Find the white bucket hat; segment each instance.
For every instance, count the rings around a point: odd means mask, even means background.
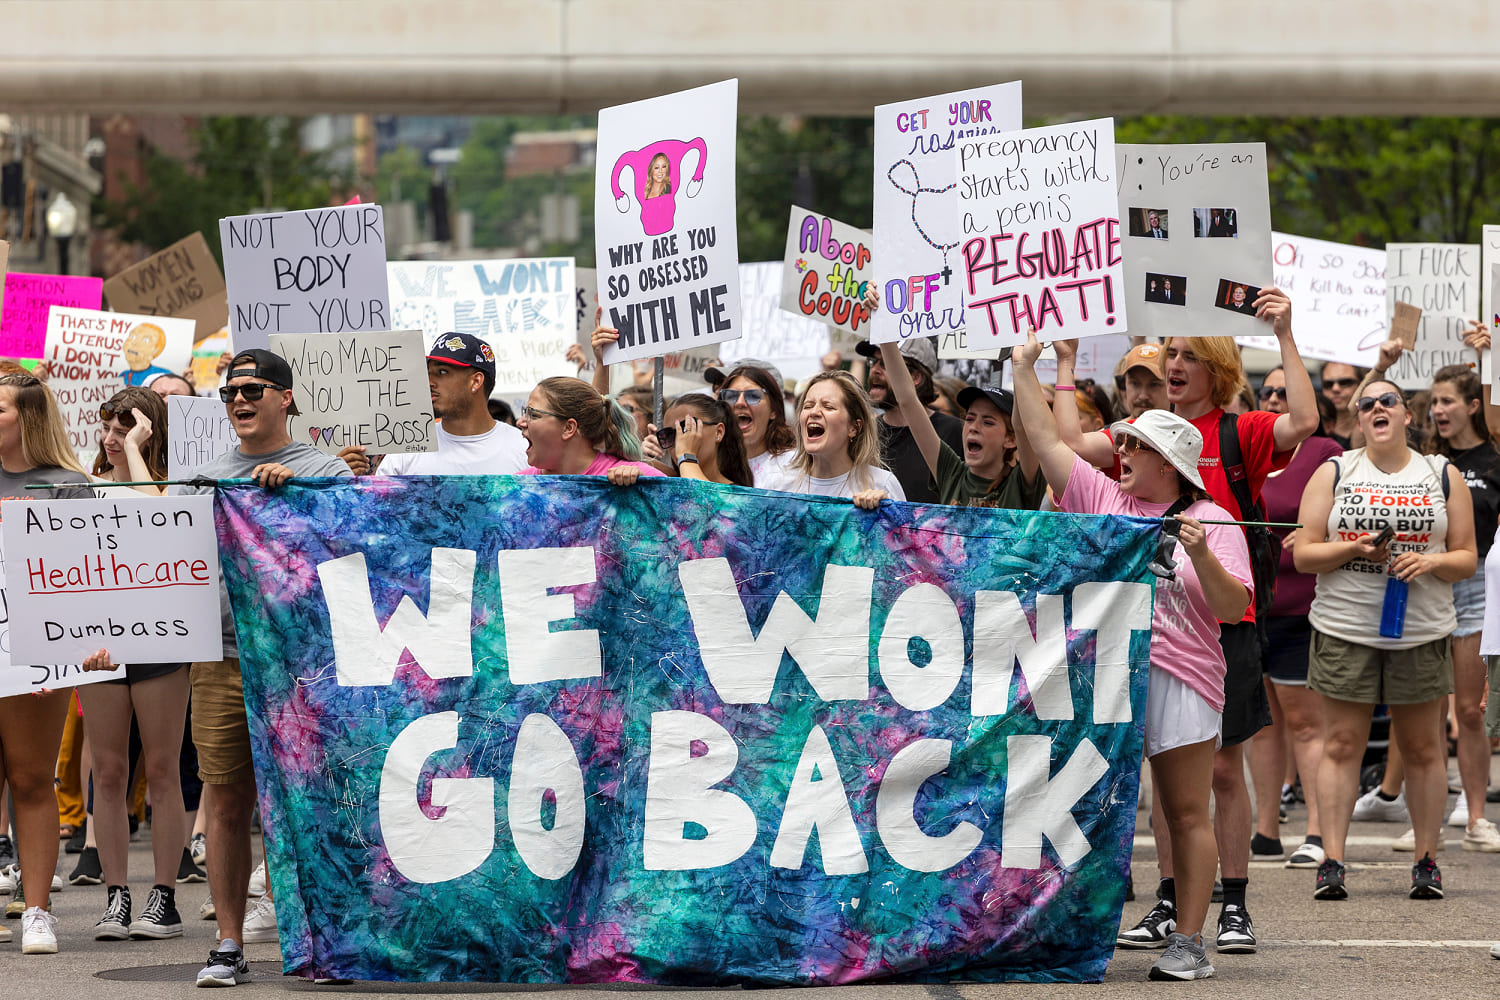
[[[1111,437],[1117,440],[1123,435],[1135,436],[1161,455],[1192,484],[1200,489],[1206,489],[1198,469],[1198,464],[1202,451],[1203,441],[1201,433],[1184,418],[1165,410],[1149,410],[1133,421],[1119,420],[1110,426]]]

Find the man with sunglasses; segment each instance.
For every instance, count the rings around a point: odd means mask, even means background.
[[[940,503],[935,481],[889,383],[879,348],[868,341],[861,341],[856,347],[857,353],[869,359],[867,388],[871,401],[879,411],[879,424],[882,460],[901,484],[909,502]],[[932,408],[937,396],[932,377],[937,364],[935,339],[928,337],[912,337],[900,342],[899,349],[916,388],[917,395],[940,439],[957,454],[963,454],[964,422]]]
[[[1321,393],[1333,403],[1337,416],[1335,426],[1327,429],[1332,437],[1346,450],[1351,447],[1351,439],[1357,429],[1357,421],[1350,405],[1357,387],[1368,373],[1367,369],[1359,368],[1340,362],[1328,361],[1323,364],[1319,378]]]
[[[248,932],[252,940],[276,941],[276,926],[268,895],[247,921],[246,906],[252,866],[250,826],[256,790],[234,623],[228,596],[221,581],[223,660],[192,664],[192,736],[198,752],[200,779],[215,788],[209,800],[206,835],[208,876],[221,942],[197,977],[198,986],[232,986],[249,979],[241,945]],[[193,475],[216,480],[250,478],[267,488],[276,488],[294,477],[349,476],[352,470],[342,458],[329,456],[291,438],[287,419],[298,412],[292,397],[293,374],[286,360],[268,350],[242,350],[231,359],[226,385],[218,391],[240,444],[198,468]],[[213,487],[185,487],[185,494],[210,493]]]

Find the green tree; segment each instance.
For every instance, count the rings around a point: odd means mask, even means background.
[[[425,163],[421,153],[413,147],[401,146],[381,157],[376,169],[375,182],[377,198],[382,205],[392,204],[398,201],[411,201],[416,203],[419,221],[425,217],[426,204],[434,173]]]
[[[737,210],[739,253],[741,261],[779,260],[783,256],[792,203],[821,212],[865,230],[872,226],[873,178],[873,118],[805,118],[741,117],[737,143]]]

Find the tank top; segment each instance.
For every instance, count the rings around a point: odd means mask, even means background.
[[[1408,461],[1401,470],[1388,475],[1373,464],[1363,448],[1330,460],[1339,472],[1326,529],[1329,541],[1354,539],[1365,533],[1377,534],[1389,525],[1395,533],[1389,550],[1393,556],[1407,550],[1437,554],[1446,551],[1447,516],[1444,478],[1447,459],[1408,451]],[[1318,574],[1309,620],[1321,633],[1375,648],[1406,649],[1449,636],[1456,625],[1452,586],[1429,573],[1411,580],[1402,638],[1385,638],[1378,634],[1387,580],[1385,565],[1358,557],[1331,571]]]

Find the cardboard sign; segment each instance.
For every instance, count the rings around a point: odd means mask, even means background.
[[[795,315],[814,319],[864,339],[871,314],[862,303],[874,273],[871,264],[871,236],[864,231],[815,212],[793,205],[784,255],[781,307]]]
[[[494,395],[513,402],[524,401],[538,382],[547,377],[576,374],[576,366],[564,357],[576,334],[576,285],[572,258],[543,258],[460,262],[393,262],[388,265],[393,320],[398,328],[420,330],[425,341],[423,351],[445,332],[467,333],[486,341],[494,352],[497,371]]]
[[[1345,363],[1356,367],[1371,367],[1378,358],[1378,347],[1387,337],[1385,297],[1386,251],[1273,232],[1274,283],[1292,299],[1292,324],[1299,352],[1304,358]],[[1242,345],[1278,352],[1279,344],[1267,327],[1264,333],[1234,338]]]
[[[229,324],[237,349],[267,349],[271,333],[338,333],[387,330],[391,327],[386,268],[386,249],[382,209],[379,205],[359,204],[314,210],[229,217],[219,221],[229,300]]]
[[[1273,281],[1270,209],[1265,146],[1261,143],[1228,143],[1224,144],[1126,145],[1117,146],[1118,212],[1124,231],[1125,299],[1132,334],[1168,338],[1176,336],[1265,336],[1269,329],[1254,317],[1253,303],[1260,290]]]
[[[837,328],[786,309],[784,295],[788,280],[783,276],[790,270],[780,261],[740,264],[740,283],[745,335],[740,339],[720,346],[720,355],[725,364],[732,366],[746,358],[760,359],[775,365],[786,379],[797,382],[821,370],[823,357],[834,347],[835,334],[844,342],[840,348],[846,355],[853,351],[854,344],[863,337],[856,334],[840,334]],[[861,333],[868,333],[868,323],[861,323]]]
[[[202,340],[224,327],[228,317],[227,291],[223,277],[203,235],[196,232],[154,255],[105,281],[103,291],[111,309],[122,312],[193,319],[196,323],[195,341]]]
[[[961,284],[960,234],[956,185],[958,165],[954,150],[959,142],[1022,128],[1020,81],[875,107],[874,112],[874,267],[881,293],[881,307],[871,319],[871,342],[894,342],[913,336],[936,336],[963,328],[965,321]]]
[[[96,454],[100,424],[99,406],[126,385],[143,385],[147,379],[157,374],[181,372],[189,366],[195,323],[189,319],[52,307],[47,329],[44,357],[49,366],[49,381],[76,454],[86,469],[91,466]]]
[[[222,454],[236,448],[239,442],[225,404],[215,397],[174,395],[166,398],[168,410],[168,472],[171,479],[189,478],[201,466]]]
[[[0,318],[0,356],[25,359],[42,358],[45,350],[49,310],[53,305],[86,310],[100,310],[102,298],[102,280],[97,278],[8,272],[4,276],[4,306]]]
[[[1395,302],[1390,330],[1390,338],[1400,340],[1407,350],[1415,349],[1422,309],[1405,302]]]
[[[1120,225],[1115,202],[1113,119],[1095,119],[960,141],[955,150],[958,162],[957,206],[969,349],[1013,346],[1025,343],[1028,329],[1047,339],[1091,336],[1126,331],[1125,311],[1119,297],[1123,273],[1120,250]]]
[[[372,454],[398,454],[436,451],[435,427],[425,355],[428,338],[422,330],[333,335],[273,334],[270,348],[287,359],[294,376],[293,395],[299,414],[291,417],[289,427],[292,438],[333,456],[346,446],[363,446]]]
[[[620,340],[605,354],[605,363],[652,357],[741,337],[735,192],[737,79],[695,89],[600,111],[598,124],[595,229],[599,295],[608,325],[620,331]]]
[[[1421,308],[1414,346],[1407,350],[1387,374],[1401,389],[1430,389],[1432,376],[1438,369],[1451,364],[1478,365],[1478,354],[1462,342],[1469,321],[1478,314],[1480,291],[1480,246],[1475,244],[1388,244],[1386,277],[1388,323],[1394,323],[1397,303],[1405,303]]]
[[[218,553],[211,496],[140,497],[91,500],[6,500],[0,504],[5,549],[9,556],[8,596],[15,616],[11,629],[12,657],[23,662],[78,662],[102,647],[119,663],[158,663],[214,661],[222,657]]]

